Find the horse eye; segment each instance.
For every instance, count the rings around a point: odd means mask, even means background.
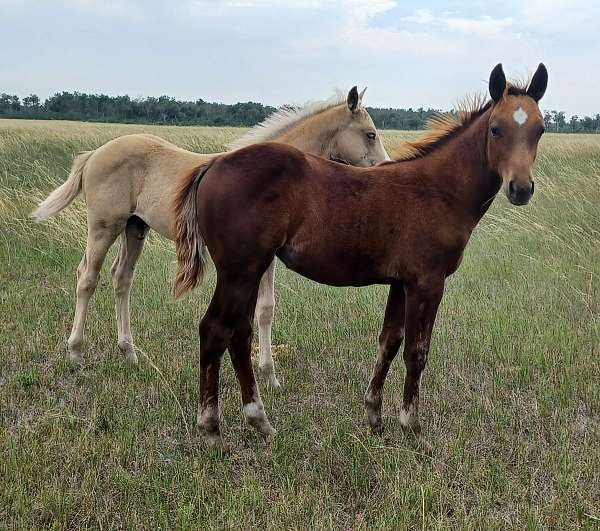
[[[374,132],[367,132],[366,135],[370,140],[374,140],[376,137],[376,133]]]
[[[499,128],[495,126],[492,126],[490,130],[493,137],[502,137],[501,132]]]

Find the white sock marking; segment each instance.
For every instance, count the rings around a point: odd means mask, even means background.
[[[400,413],[400,417],[399,415],[401,425],[407,427],[412,423],[415,413],[415,407],[414,403],[410,403],[406,410],[402,406]]]
[[[248,418],[262,418],[264,415],[264,410],[263,405],[253,401],[245,405],[243,408],[244,415]]]
[[[256,393],[253,398],[255,399],[243,406],[243,411],[248,423],[264,435],[274,435],[276,432],[270,424],[266,415],[262,401]]]

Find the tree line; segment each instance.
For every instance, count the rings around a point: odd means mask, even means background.
[[[53,95],[42,102],[35,93],[21,99],[17,96],[4,93],[0,94],[0,117],[11,118],[56,119],[87,121],[178,125],[241,126],[252,126],[262,121],[276,109],[270,106],[254,102],[231,104],[212,103],[199,99],[195,102],[187,101],[180,101],[168,96],[137,98],[64,91]],[[367,107],[376,126],[382,129],[393,129],[412,130],[423,129],[428,119],[440,110],[433,109],[411,109],[377,108]],[[573,133],[600,133],[600,115],[580,117],[576,115],[571,116],[568,121],[564,111],[544,111],[544,119],[547,131]]]

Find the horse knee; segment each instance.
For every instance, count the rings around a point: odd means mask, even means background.
[[[230,349],[229,349],[231,353],[246,352],[250,352],[251,348],[252,338],[252,330],[251,326],[244,326],[237,329],[232,336],[230,342]]]
[[[78,297],[91,296],[94,292],[98,282],[98,275],[88,273],[81,275],[79,279],[78,279],[76,291]]]
[[[429,344],[426,342],[420,342],[416,344],[414,348],[409,351],[405,351],[404,356],[405,364],[408,372],[418,377],[425,368],[427,360],[429,348]]]
[[[395,332],[387,337],[385,340],[385,347],[389,350],[394,352],[398,351],[404,339],[404,331],[400,330]]]
[[[78,266],[76,270],[76,279],[78,282],[85,272],[87,265],[87,263],[84,255],[84,257]]]
[[[397,330],[385,330],[380,334],[379,343],[380,351],[384,357],[390,360],[390,361],[394,359],[404,340],[404,329],[401,328]]]

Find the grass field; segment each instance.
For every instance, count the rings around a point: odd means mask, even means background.
[[[220,150],[243,130],[137,126],[0,120],[0,528],[172,528],[501,529],[597,529],[600,519],[600,136],[546,135],[542,141],[536,169],[536,193],[530,207],[513,207],[500,195],[473,237],[460,270],[448,281],[423,382],[421,422],[434,451],[427,457],[401,429],[398,418],[404,369],[399,356],[386,383],[384,437],[369,435],[361,401],[373,363],[386,294],[384,287],[348,289],[324,288],[278,266],[274,339],[282,390],[263,389],[264,404],[279,435],[265,444],[243,421],[237,384],[227,356],[222,369],[222,430],[233,451],[227,455],[199,450],[193,439],[197,396],[197,323],[213,291],[214,273],[206,286],[180,304],[170,304],[170,282],[175,268],[172,244],[152,236],[140,261],[131,303],[134,338],[146,356],[134,370],[126,366],[117,349],[109,255],[88,318],[85,367],[73,370],[64,360],[74,305],[74,274],[85,244],[85,208],[80,200],[55,220],[35,226],[26,216],[37,200],[66,178],[73,154],[130,131],[152,131],[190,149],[204,152]],[[384,132],[388,149],[409,133]]]

